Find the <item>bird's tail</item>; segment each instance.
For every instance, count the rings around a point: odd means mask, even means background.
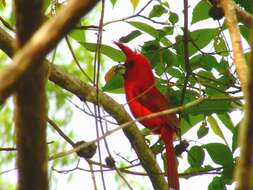
[[[173,145],[173,131],[169,130],[166,128],[162,128],[161,131],[161,136],[164,142],[166,150],[167,168],[167,175],[169,187],[169,190],[179,190],[179,180],[178,175],[176,158]]]

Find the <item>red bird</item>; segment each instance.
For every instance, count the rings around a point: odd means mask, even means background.
[[[126,96],[127,101],[131,111],[135,118],[142,117],[153,113],[162,111],[171,108],[169,101],[155,86],[155,81],[151,66],[147,58],[143,55],[132,50],[128,47],[118,42],[114,43],[122,50],[126,57],[126,60],[124,64],[126,71],[124,75],[124,85]],[[160,116],[140,121],[141,124],[150,129],[156,133],[160,134],[165,144],[167,163],[167,173],[169,188],[175,190],[179,190],[179,183],[176,158],[173,146],[173,138],[176,131],[179,126],[179,121],[175,114],[169,114],[171,115]]]

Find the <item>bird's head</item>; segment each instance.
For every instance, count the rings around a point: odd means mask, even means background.
[[[118,65],[117,73],[123,74],[123,75],[125,79],[130,78],[131,78],[132,81],[135,81],[145,77],[149,76],[150,81],[153,82],[154,78],[152,71],[152,68],[148,60],[145,56],[140,53],[136,51],[131,50],[130,48],[123,44],[119,42],[114,42],[122,51],[125,54],[126,58],[124,64]]]
[[[118,42],[115,41],[114,43],[120,48],[125,55],[126,56],[126,60],[125,64],[127,64],[127,62],[132,60],[132,62],[137,53],[135,52],[137,51],[133,51],[128,47],[122,43]]]
[[[114,42],[122,51],[126,57],[126,59],[124,63],[125,68],[126,66],[126,71],[132,68],[139,69],[137,70],[141,69],[141,70],[146,68],[150,70],[151,70],[150,64],[148,60],[145,56],[140,53],[139,53],[136,51],[134,51],[127,46],[119,42]]]

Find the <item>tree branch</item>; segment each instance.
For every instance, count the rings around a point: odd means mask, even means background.
[[[241,83],[242,90],[244,94],[246,93],[247,89],[247,67],[243,52],[242,44],[240,36],[240,32],[238,26],[238,24],[235,12],[235,6],[233,1],[229,0],[220,0],[220,5],[224,10],[226,23],[228,28],[231,39],[232,46],[233,52],[233,56],[234,62],[236,69],[237,74]]]
[[[253,140],[252,135],[253,137],[253,122],[252,118],[249,114],[252,112],[253,108],[252,96],[253,94],[253,80],[252,76],[253,72],[253,66],[252,62],[249,68],[250,70],[248,73],[247,70],[248,68],[243,54],[242,43],[240,37],[240,33],[238,27],[237,19],[235,13],[235,6],[233,1],[229,0],[220,0],[220,4],[224,11],[227,24],[231,38],[232,46],[233,47],[234,63],[236,67],[237,74],[240,80],[242,89],[245,99],[245,111],[244,122],[240,125],[239,132],[240,156],[238,164],[237,164],[235,172],[237,181],[237,187],[236,189],[240,190],[249,189],[250,181],[250,167],[252,163]],[[251,50],[251,56],[252,54],[252,48]]]
[[[103,26],[104,26],[114,23],[122,21],[125,21],[135,17],[140,16],[140,15],[148,6],[153,0],[149,0],[141,10],[134,14],[126,17],[110,21],[104,23]]]
[[[253,28],[253,16],[249,13],[246,11],[241,9],[240,7],[236,6],[235,7],[236,14],[237,16],[239,21],[241,22],[250,28]]]
[[[251,55],[249,65],[249,69],[247,81],[248,82],[247,87],[247,91],[245,95],[245,111],[243,123],[240,126],[239,135],[240,151],[240,155],[238,163],[236,167],[236,174],[235,172],[237,182],[236,187],[236,189],[241,190],[248,189],[252,189],[252,177],[253,171],[252,173],[253,164],[252,160],[253,150],[253,119],[252,115],[253,111],[253,40],[251,37]],[[251,35],[253,34],[253,30],[251,28]]]

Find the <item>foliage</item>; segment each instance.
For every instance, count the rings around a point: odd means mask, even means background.
[[[180,113],[182,139],[191,132],[190,146],[179,160],[179,165],[182,159],[187,159],[189,167],[185,168],[182,172],[192,174],[204,172],[209,173],[216,171],[207,189],[223,190],[231,185],[236,158],[237,140],[239,124],[233,120],[233,111],[242,109],[243,102],[228,97],[241,96],[240,84],[235,72],[231,57],[231,48],[228,42],[227,28],[224,23],[224,19],[215,22],[208,13],[213,4],[206,0],[198,0],[190,9],[189,17],[191,25],[188,29],[188,42],[184,38],[182,10],[174,10],[171,5],[172,1],[154,1],[149,4],[146,12],[142,12],[130,18],[121,19],[130,28],[121,35],[120,41],[131,44],[138,43],[141,52],[149,59],[156,77],[157,86],[164,95],[170,97],[174,107],[191,102],[200,98],[218,98],[211,101],[207,101],[185,110]],[[95,23],[93,17],[98,17],[98,11],[84,18],[80,22],[67,36],[70,42],[70,47],[64,39],[47,58],[53,63],[59,65],[64,71],[85,82],[91,83],[96,72],[94,68],[95,58],[94,54],[98,51],[98,46],[95,40],[89,40],[89,31]],[[49,82],[47,85],[49,117],[56,122],[69,138],[75,139],[79,132],[70,126],[74,110],[77,106],[83,113],[88,115],[86,110],[81,106],[71,103],[74,99],[72,94]],[[0,110],[0,118],[1,134],[5,134],[0,143],[2,147],[10,146],[15,147],[15,142],[13,116],[13,103],[9,100]],[[123,62],[125,58],[123,54],[111,44],[101,44],[100,49],[101,57],[101,77],[108,66],[104,63]],[[48,145],[50,156],[71,146],[57,134],[55,130],[48,126],[48,142],[54,141]],[[123,76],[115,74],[105,85],[100,77],[99,85],[103,92],[123,94]],[[11,27],[15,28],[15,18],[12,3],[1,1],[0,11],[3,18]],[[75,156],[55,160],[51,165],[56,168],[70,167],[79,158]],[[58,4],[54,1],[45,0],[45,15],[49,18],[56,14],[62,4]],[[14,164],[15,153],[8,152],[0,155],[1,165]],[[162,144],[146,137],[154,153],[162,157]],[[240,29],[243,37],[249,44],[249,28],[240,22]],[[0,52],[0,69],[4,68],[10,61],[4,53]],[[234,1],[250,12],[250,1],[241,1]],[[131,4],[136,13],[141,7],[139,0],[130,0]],[[117,187],[123,189],[126,185],[117,173],[116,177]],[[144,188],[141,182],[136,182],[132,178],[128,181],[139,189]],[[119,9],[117,0],[110,0],[114,9]],[[185,43],[187,43],[189,57],[185,57]],[[219,140],[213,142],[205,141],[214,136]],[[202,23],[212,23],[204,27],[198,27]],[[150,133],[145,129],[142,135],[146,136]],[[1,24],[8,32],[13,33],[5,25]],[[123,160],[124,166],[129,163]],[[73,48],[74,54],[69,50]],[[99,28],[95,27],[96,33]],[[112,36],[110,41],[115,40]]]
[[[209,26],[215,26],[211,28],[194,29],[189,31],[189,40],[188,44],[189,50],[189,65],[187,68],[184,53],[184,39],[182,35],[183,32],[180,24],[176,24],[179,16],[175,13],[171,12],[169,7],[166,7],[161,3],[154,4],[148,16],[150,19],[162,17],[163,14],[168,14],[170,23],[167,25],[154,26],[143,22],[135,21],[128,21],[126,22],[136,28],[126,36],[121,38],[123,42],[128,43],[134,40],[145,33],[150,36],[148,40],[144,41],[141,51],[150,61],[158,78],[157,85],[164,94],[170,96],[175,106],[181,105],[181,102],[187,103],[202,97],[216,97],[233,96],[240,93],[240,88],[237,77],[232,73],[233,67],[230,57],[231,55],[227,41],[228,40],[224,34],[226,32],[226,28],[217,23]],[[235,139],[230,139],[223,134],[224,127],[227,128],[234,138],[237,138],[237,129],[231,118],[230,113],[238,108],[234,104],[241,106],[240,101],[222,100],[210,101],[181,112],[181,131],[183,134],[194,127],[198,129],[197,135],[199,139],[209,135],[211,129],[213,133],[221,138],[225,144],[213,143],[198,146],[194,145],[188,152],[188,162],[192,166],[185,171],[200,171],[207,166],[202,166],[204,162],[206,151],[215,163],[222,166],[222,169],[220,177],[215,176],[209,186],[208,189],[226,189],[226,184],[231,184],[234,165],[234,158],[232,152],[231,145],[227,142],[235,142]],[[191,24],[197,24],[210,18],[208,11],[212,6],[208,1],[199,1],[193,9]],[[109,80],[104,89],[113,92],[122,88],[119,83],[115,84]],[[248,28],[243,25],[239,26],[244,29],[243,34],[247,41],[249,35],[244,35],[248,32]],[[216,167],[209,163],[209,169]],[[177,40],[172,43],[171,38],[172,37]],[[184,95],[181,94],[187,85]],[[177,15],[172,19],[171,15]],[[203,123],[198,127],[198,123]],[[189,74],[189,78],[185,77]]]

